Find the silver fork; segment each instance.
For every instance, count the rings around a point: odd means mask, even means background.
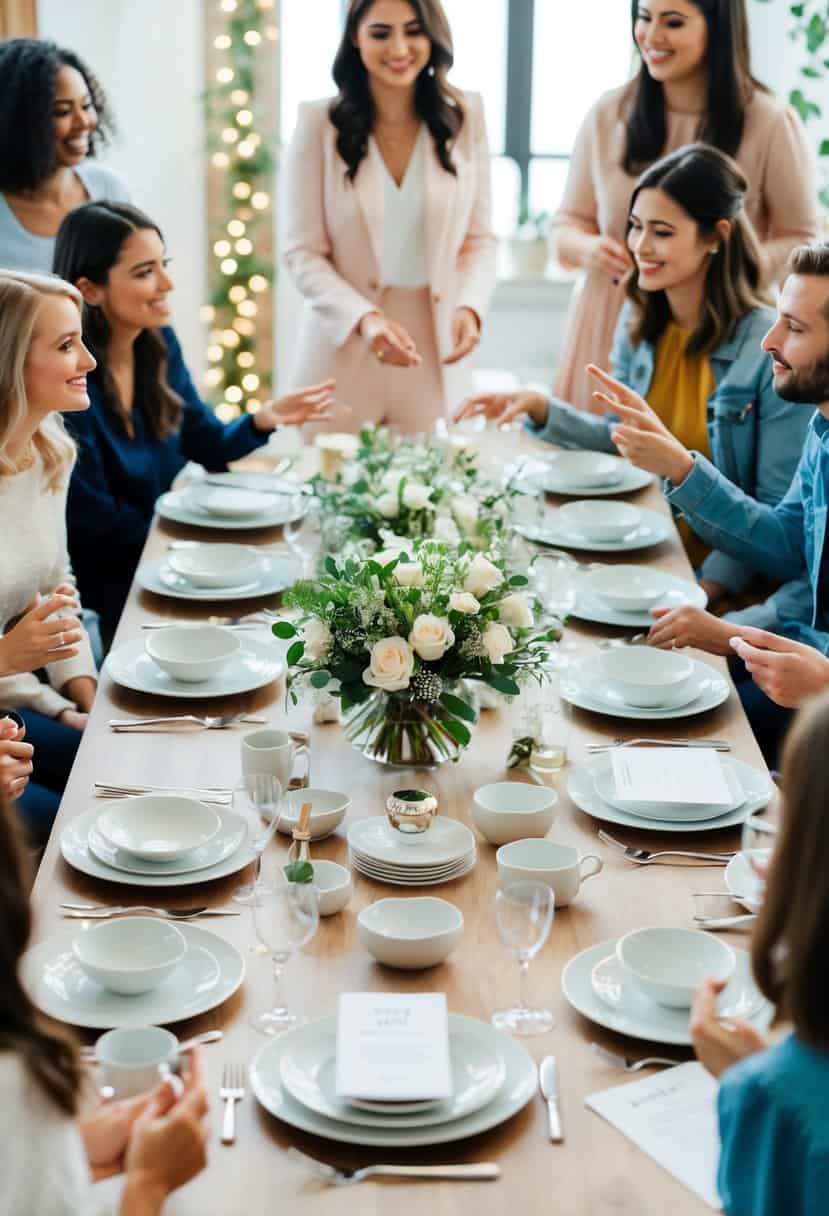
[[[223,729],[241,723],[266,724],[268,720],[264,715],[241,714],[214,716],[199,716],[190,714],[161,717],[128,719],[124,720],[110,720],[109,725],[111,729],[119,731],[155,725],[165,725],[183,723],[198,725],[206,729]]]
[[[701,739],[700,740],[640,738],[631,739],[615,738],[612,743],[604,743],[588,744],[586,751],[596,753],[614,749],[614,748],[644,745],[687,748],[708,748],[718,751],[726,752],[732,750],[729,741],[717,739]]]
[[[120,785],[101,782],[94,782],[95,797],[120,799],[150,794],[170,794],[187,796],[211,805],[233,807],[233,791],[228,788],[211,788],[193,786],[177,787],[156,786]]]
[[[497,1180],[500,1176],[500,1167],[494,1163],[477,1163],[453,1165],[374,1165],[351,1171],[341,1170],[315,1159],[291,1147],[288,1152],[294,1159],[306,1165],[322,1180],[336,1186],[346,1186],[358,1183],[373,1176],[455,1180]]]
[[[240,910],[199,906],[176,910],[167,908],[142,905],[124,906],[92,905],[65,902],[60,904],[63,914],[69,918],[90,919],[105,919],[119,915],[140,913],[157,915],[168,919],[179,920],[188,920],[203,916],[240,916]]]
[[[644,1068],[654,1066],[674,1067],[683,1061],[658,1056],[633,1059],[611,1051],[594,1042],[589,1045],[594,1052],[607,1062],[627,1072],[637,1072]]]
[[[603,843],[610,845],[623,852],[626,859],[637,864],[646,865],[665,857],[684,857],[704,861],[710,864],[727,864],[736,854],[732,852],[715,853],[679,850],[664,850],[653,852],[645,849],[632,846],[627,846],[600,829],[598,833],[599,838]]]
[[[221,1141],[225,1144],[231,1144],[235,1142],[235,1104],[245,1097],[244,1068],[242,1064],[226,1062],[223,1067],[222,1080],[219,1097],[225,1104],[222,1126]]]

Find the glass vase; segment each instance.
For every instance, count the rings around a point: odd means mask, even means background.
[[[345,728],[346,736],[355,748],[368,758],[385,765],[403,768],[435,767],[445,761],[458,759],[464,747],[454,737],[446,724],[454,717],[440,702],[429,702],[413,698],[403,693],[389,693],[377,690],[364,702],[349,713]]]

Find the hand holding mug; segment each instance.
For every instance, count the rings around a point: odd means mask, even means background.
[[[37,594],[26,606],[16,624],[0,640],[0,676],[30,672],[54,662],[75,657],[78,653],[77,645],[82,636],[80,621],[75,616],[62,614],[78,608],[74,590],[67,585],[63,585],[47,596]]]

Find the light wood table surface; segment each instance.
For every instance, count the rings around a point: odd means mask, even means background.
[[[347,1146],[299,1133],[264,1112],[249,1092],[237,1111],[237,1143],[231,1148],[219,1144],[221,1071],[224,1061],[248,1062],[265,1040],[248,1025],[249,1014],[267,1006],[272,995],[271,963],[256,943],[250,915],[199,922],[238,946],[247,961],[247,975],[242,989],[222,1007],[174,1028],[181,1037],[215,1026],[225,1030],[225,1041],[206,1049],[214,1113],[209,1168],[170,1200],[166,1211],[184,1216],[270,1216],[302,1210],[313,1216],[341,1213],[379,1214],[393,1206],[396,1216],[459,1216],[473,1204],[477,1216],[547,1216],[689,1216],[709,1209],[583,1104],[585,1096],[628,1079],[589,1050],[591,1040],[630,1054],[649,1054],[651,1045],[606,1032],[570,1010],[559,991],[562,968],[578,951],[642,925],[688,926],[693,912],[691,892],[723,887],[722,868],[634,867],[596,840],[599,823],[576,809],[566,796],[566,769],[554,779],[560,801],[551,838],[604,856],[604,871],[585,885],[573,906],[557,912],[549,940],[530,968],[532,997],[555,1009],[557,1026],[549,1035],[523,1040],[536,1061],[551,1052],[559,1059],[566,1141],[558,1147],[548,1142],[546,1112],[539,1097],[503,1126],[464,1142],[403,1152]],[[179,713],[263,712],[272,725],[308,726],[310,710],[285,710],[284,681],[242,697],[178,703],[123,690],[105,674],[34,890],[38,937],[70,932],[73,922],[60,919],[59,901],[141,902],[150,892],[86,878],[63,863],[58,840],[68,820],[92,806],[92,781],[233,785],[238,778],[240,738],[251,726],[215,731],[114,734],[107,726],[109,717]],[[466,918],[463,941],[446,962],[426,972],[397,972],[376,965],[358,941],[356,914],[375,899],[407,892],[354,875],[354,894],[345,912],[322,921],[317,936],[287,967],[288,998],[308,1019],[333,1014],[340,991],[446,991],[450,1010],[487,1020],[493,1011],[517,998],[518,966],[496,935],[493,902],[497,886],[494,847],[480,839],[478,867],[464,879],[427,890],[455,902]],[[345,740],[339,725],[312,727],[313,784],[349,792],[354,806],[339,833],[313,847],[311,854],[347,863],[347,823],[382,812],[386,796],[400,784],[400,776],[361,757]],[[505,760],[511,741],[513,710],[485,711],[459,764],[446,763],[422,776],[439,797],[441,813],[471,824],[472,792],[482,784],[506,779]],[[501,1181],[488,1183],[367,1182],[350,1191],[322,1188],[283,1154],[290,1144],[331,1164],[353,1167],[381,1160],[433,1162],[498,1161]],[[647,723],[647,735],[728,738],[735,756],[761,768],[764,764],[734,691],[723,706],[706,714],[663,724]],[[152,619],[202,619],[210,613],[236,612],[236,604],[196,605],[148,594],[133,586],[114,645],[141,637],[140,622]],[[587,742],[641,734],[641,725],[577,710],[568,716],[570,764],[583,761]],[[165,904],[226,903],[245,873],[214,883],[163,892]],[[159,557],[174,536],[227,541],[232,535],[155,521],[143,559]],[[674,532],[670,542],[618,559],[649,563],[690,578],[690,567]],[[715,849],[739,847],[739,829],[681,836],[684,845]],[[573,622],[567,637],[584,645],[623,631]],[[677,837],[612,828],[628,842],[653,847],[675,844]],[[656,485],[624,500],[669,513]],[[269,866],[283,864],[288,842],[279,836],[266,858]],[[247,543],[273,543],[278,531],[239,533]],[[529,452],[543,449],[515,433],[507,441]],[[670,1047],[666,1053],[689,1059],[691,1052]],[[744,949],[748,938],[726,935]],[[262,605],[245,601],[239,611]]]

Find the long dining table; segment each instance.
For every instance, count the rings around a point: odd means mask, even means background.
[[[250,1013],[266,1007],[272,994],[272,962],[255,937],[251,913],[199,922],[237,946],[247,962],[244,984],[223,1006],[173,1027],[181,1037],[215,1027],[225,1031],[222,1043],[205,1048],[214,1115],[208,1166],[200,1176],[170,1198],[168,1211],[181,1216],[270,1216],[281,1211],[372,1215],[394,1205],[397,1216],[419,1216],[424,1211],[457,1216],[471,1203],[479,1215],[560,1213],[564,1216],[688,1216],[708,1210],[703,1202],[584,1105],[585,1096],[630,1080],[591,1049],[592,1041],[627,1055],[665,1054],[665,1047],[624,1038],[593,1024],[572,1010],[561,993],[560,978],[568,959],[588,947],[644,925],[691,926],[692,892],[723,886],[722,869],[677,865],[638,867],[597,840],[599,822],[575,808],[565,790],[568,766],[584,762],[587,743],[641,735],[725,738],[736,757],[764,769],[763,760],[733,688],[725,704],[698,717],[646,725],[579,710],[564,713],[569,765],[552,779],[560,800],[550,838],[603,856],[604,870],[583,887],[575,903],[556,912],[550,937],[530,968],[531,997],[554,1010],[557,1024],[550,1034],[522,1040],[536,1062],[552,1052],[559,1062],[565,1141],[551,1144],[540,1095],[500,1127],[464,1141],[406,1152],[350,1146],[296,1131],[262,1110],[248,1088],[237,1112],[237,1143],[221,1145],[219,1091],[224,1063],[247,1064],[266,1040],[249,1025]],[[368,760],[350,746],[339,724],[311,725],[309,707],[286,708],[284,679],[246,696],[184,702],[164,700],[118,687],[104,669],[94,707],[33,889],[37,939],[72,932],[79,923],[61,919],[60,902],[200,904],[228,906],[234,887],[250,873],[187,888],[145,889],[101,882],[71,869],[61,857],[60,835],[70,821],[93,805],[93,781],[232,787],[240,775],[240,740],[251,727],[115,733],[109,719],[188,712],[264,714],[272,726],[310,729],[313,786],[348,792],[353,806],[338,833],[312,846],[312,856],[347,863],[347,825],[360,817],[379,815],[401,775]],[[342,991],[446,992],[450,1011],[486,1020],[517,993],[517,963],[498,938],[493,907],[497,880],[494,846],[479,839],[477,867],[466,877],[422,892],[441,895],[461,909],[466,925],[461,943],[443,964],[420,973],[392,970],[375,963],[358,941],[357,914],[374,900],[406,893],[355,873],[353,897],[343,912],[321,921],[315,937],[287,966],[289,999],[308,1020],[333,1014]],[[462,758],[419,775],[439,799],[440,813],[471,825],[472,796],[478,786],[509,778],[505,765],[517,709],[509,706],[483,712]],[[328,1163],[351,1168],[382,1160],[430,1163],[496,1161],[502,1170],[496,1182],[381,1181],[340,1189],[319,1184],[285,1152],[291,1146]],[[278,606],[278,597],[235,604],[193,603],[147,593],[134,582],[113,646],[139,638],[143,622],[205,620],[208,614]],[[179,525],[155,518],[142,560],[160,558],[172,539],[227,540],[266,545],[279,540],[279,530],[255,530],[237,534]],[[672,524],[669,540],[633,555],[602,554],[602,561],[633,560],[691,579],[691,568]],[[683,835],[683,845],[721,850],[739,848],[739,828]],[[583,649],[625,631],[571,620],[566,637]],[[544,447],[522,434],[484,436],[480,444],[532,455]],[[676,836],[616,828],[626,842],[653,848],[676,845]],[[658,486],[654,484],[624,500],[670,515]],[[270,867],[284,863],[289,841],[278,835],[265,858]],[[669,1049],[677,1059],[691,1059],[691,1049]],[[701,656],[728,675],[725,660]],[[747,939],[726,935],[733,945],[745,947]]]

